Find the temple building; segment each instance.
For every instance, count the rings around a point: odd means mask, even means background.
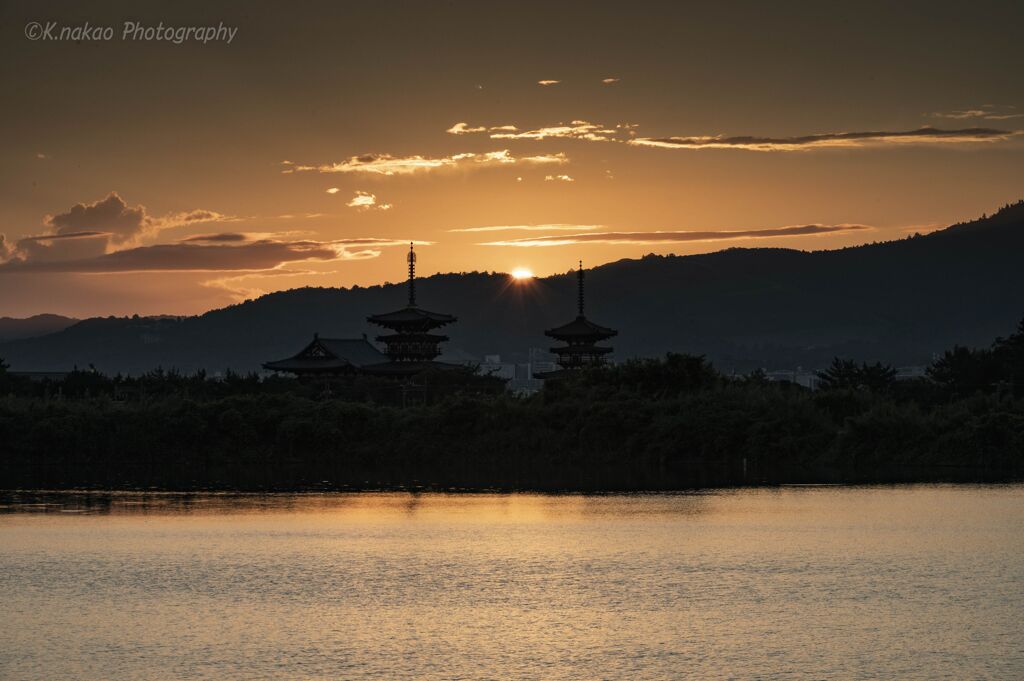
[[[375,338],[386,346],[384,353],[389,361],[364,367],[365,372],[382,375],[409,376],[431,368],[453,368],[458,366],[434,361],[441,353],[440,344],[449,338],[433,331],[458,320],[454,316],[425,310],[417,306],[415,282],[416,255],[412,243],[408,255],[408,301],[406,307],[396,311],[367,317],[367,321],[390,331]]]
[[[313,338],[306,347],[293,357],[264,363],[263,368],[270,370],[290,373],[300,376],[318,376],[322,377],[354,374],[365,366],[377,364],[386,361],[386,356],[368,341],[365,336],[359,339],[322,338],[315,332]]]
[[[577,275],[578,279],[578,315],[574,320],[562,326],[544,331],[545,335],[562,342],[564,345],[553,347],[549,350],[556,355],[558,365],[564,370],[571,370],[599,366],[605,363],[606,356],[613,351],[612,347],[597,345],[601,342],[617,335],[618,331],[595,324],[587,319],[584,314],[584,271],[581,260]],[[560,372],[548,372],[548,378]]]

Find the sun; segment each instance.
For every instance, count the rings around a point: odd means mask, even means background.
[[[518,267],[512,270],[511,275],[515,280],[521,281],[531,279],[535,277],[534,273],[530,269],[522,267]]]

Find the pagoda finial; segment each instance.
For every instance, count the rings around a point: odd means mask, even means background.
[[[578,313],[581,318],[584,314],[584,273],[582,260],[579,261],[578,278]]]
[[[414,250],[414,246],[413,242],[410,242],[410,250],[407,257],[408,263],[408,286],[409,298],[408,307],[415,307],[415,270],[416,256]]]

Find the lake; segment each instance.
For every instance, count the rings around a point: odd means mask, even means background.
[[[412,494],[392,493],[243,495],[103,494],[5,494],[0,497],[0,679],[378,679],[815,678],[1024,679],[1024,485],[1000,486],[790,487],[657,495]]]

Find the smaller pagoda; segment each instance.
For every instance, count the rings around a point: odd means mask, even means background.
[[[604,365],[606,356],[613,351],[612,347],[597,345],[601,342],[617,335],[618,331],[592,323],[586,318],[584,312],[584,271],[581,260],[577,274],[578,282],[578,315],[574,320],[562,326],[544,331],[545,335],[566,344],[550,348],[551,352],[558,356],[557,363],[564,371]]]
[[[385,354],[390,361],[363,367],[364,372],[382,375],[409,376],[431,368],[452,368],[457,366],[434,361],[441,354],[440,343],[448,340],[447,336],[433,332],[439,328],[458,320],[454,316],[425,310],[417,306],[415,282],[416,255],[412,243],[407,257],[408,267],[408,302],[405,308],[393,312],[366,317],[367,321],[391,332],[376,337],[377,341],[385,344]]]

